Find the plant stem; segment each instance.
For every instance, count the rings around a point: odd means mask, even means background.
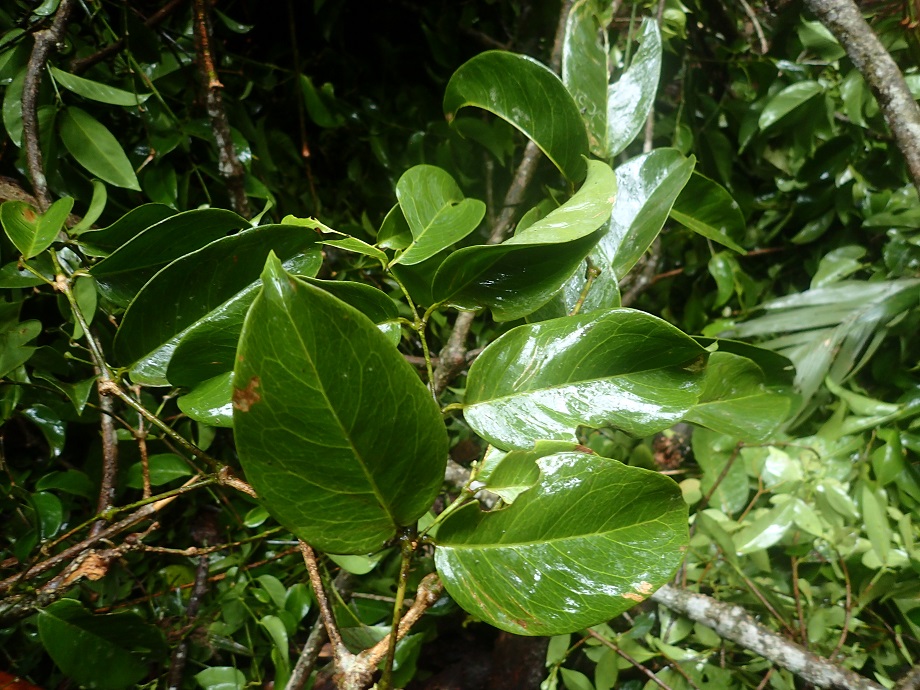
[[[397,641],[397,633],[402,615],[402,610],[405,597],[405,592],[414,550],[413,546],[415,542],[414,535],[407,532],[401,536],[401,565],[393,609],[391,631],[388,637],[389,641],[382,676],[378,686],[380,690],[389,690]]]

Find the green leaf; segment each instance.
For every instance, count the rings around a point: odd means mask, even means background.
[[[721,185],[694,171],[675,202],[670,214],[673,219],[697,233],[723,245],[739,253],[745,253],[739,243],[743,239],[745,231],[745,222],[739,206],[731,196]]]
[[[588,138],[578,107],[557,75],[540,63],[526,56],[502,51],[487,51],[476,56],[459,67],[452,76],[446,88],[443,106],[448,121],[452,120],[460,109],[467,106],[483,108],[506,120],[532,140],[570,181],[579,182],[585,177],[585,162],[583,156],[588,154]]]
[[[164,660],[167,650],[161,632],[133,612],[123,612],[95,616],[75,600],[62,599],[40,610],[38,616],[38,630],[42,643],[54,662],[66,676],[79,685],[109,690],[119,690],[136,684],[148,674],[148,663]]]
[[[590,149],[593,154],[602,158],[607,157],[608,147],[607,115],[606,107],[608,84],[608,62],[607,17],[601,17],[602,3],[597,0],[580,0],[573,4],[566,21],[562,52],[561,70],[563,82],[572,96],[586,125]]]
[[[88,229],[80,234],[80,245],[84,252],[93,257],[106,256],[146,230],[152,226],[177,214],[174,210],[164,204],[144,204],[131,210],[109,226],[99,229]],[[189,213],[201,213],[201,211],[193,211]]]
[[[322,240],[322,244],[336,247],[370,257],[378,261],[384,267],[388,264],[389,260],[386,254],[379,249],[355,237],[344,237],[343,239],[335,240]]]
[[[93,192],[90,204],[85,214],[78,223],[67,231],[71,236],[76,237],[87,231],[91,230],[93,225],[101,215],[107,203],[107,190],[105,185],[98,180],[92,180]]]
[[[184,459],[172,453],[150,455],[148,459],[150,486],[162,486],[174,480],[195,475],[194,471]],[[128,467],[125,477],[125,482],[128,487],[136,489],[143,489],[143,469],[140,463],[135,463]]]
[[[165,375],[171,384],[192,387],[210,378],[230,372],[233,368],[239,337],[245,316],[261,285],[258,281],[194,323],[179,337]],[[377,324],[395,346],[401,340],[401,326],[398,321],[398,306],[382,292],[368,285],[346,281],[327,281],[305,278],[312,284],[323,289],[359,310]],[[308,253],[284,262],[284,270],[302,277],[314,274],[318,267],[313,257]],[[213,397],[217,392],[202,393],[208,409],[222,409],[221,418],[227,421],[218,426],[229,426],[230,389],[222,402]],[[195,402],[195,407],[186,411],[194,418],[203,421],[201,408]],[[193,405],[194,393],[192,398],[187,400],[186,405]]]
[[[141,189],[131,164],[117,140],[108,129],[94,118],[79,108],[67,107],[60,113],[60,135],[64,145],[77,162],[92,174],[113,185],[138,191]]]
[[[63,197],[52,204],[44,214],[38,214],[29,204],[19,201],[8,201],[0,205],[0,220],[7,235],[25,259],[29,259],[43,252],[54,242],[65,223],[73,205],[73,197]]]
[[[616,195],[616,180],[611,168],[597,161],[590,161],[586,181],[578,192],[564,204],[502,244],[467,247],[454,252],[445,259],[434,277],[433,298],[464,310],[488,306],[497,320],[504,321],[523,317],[545,304],[563,285],[578,267],[599,236],[596,232],[607,220]]]
[[[765,441],[778,430],[790,412],[791,401],[789,397],[766,386],[764,374],[754,362],[747,358],[725,352],[716,352],[711,355],[703,378],[703,387],[699,402],[685,415],[684,420],[733,436],[742,441],[753,442]]]
[[[884,565],[888,562],[888,558],[891,548],[892,531],[885,508],[886,501],[879,498],[879,493],[872,490],[869,485],[863,483],[860,495],[862,511],[866,534],[872,547],[880,562]]]
[[[412,240],[405,250],[391,263],[410,265],[420,263],[464,238],[478,226],[485,213],[485,204],[478,200],[465,198],[453,178],[445,171],[438,167],[418,164],[402,175],[396,185],[397,198],[412,235]]]
[[[219,209],[200,209],[172,215],[142,230],[91,269],[102,295],[118,306],[127,306],[144,285],[164,266],[225,236],[228,232],[249,226],[249,222],[231,211]],[[113,224],[109,234],[114,235],[128,232],[129,228],[115,228]]]
[[[183,332],[257,282],[269,252],[273,250],[283,261],[305,252],[316,272],[322,263],[321,252],[315,246],[316,234],[310,230],[289,225],[267,225],[257,227],[218,240],[167,265],[138,293],[123,317],[114,342],[115,360],[123,365],[133,365],[143,358],[155,360],[164,379],[169,358]]]
[[[619,166],[616,171],[618,191],[617,202],[613,208],[608,230],[592,254],[592,259],[602,272],[611,270],[616,279],[622,279],[639,260],[660,232],[676,199],[690,177],[695,165],[694,157],[686,158],[674,149],[658,149],[637,157]]]
[[[233,411],[237,449],[248,479],[277,521],[323,552],[363,554],[373,552],[394,536],[399,526],[409,525],[426,512],[440,488],[447,457],[447,436],[437,405],[410,365],[366,316],[323,291],[286,273],[277,258],[270,254],[262,277],[263,289],[248,313],[240,342],[234,378]]]
[[[562,678],[565,683],[567,690],[595,690],[593,685],[588,678],[581,672],[562,667],[560,671]]]
[[[127,91],[65,72],[50,65],[49,69],[54,79],[59,85],[85,98],[95,101],[112,105],[137,107],[142,104],[150,97],[150,93],[135,93]]]
[[[644,127],[653,106],[660,76],[662,55],[661,35],[656,21],[647,17],[643,22],[638,39],[641,45],[635,54],[629,67],[617,81],[609,86],[607,97],[607,149],[603,157],[611,159],[626,148]]]
[[[245,674],[237,668],[226,666],[222,667],[215,666],[206,668],[198,673],[194,676],[197,683],[204,690],[242,690],[246,687],[247,683]]]
[[[42,331],[42,323],[36,320],[28,320],[17,324],[0,334],[0,378],[4,377],[27,361],[32,355],[36,348],[25,344],[36,338]]]
[[[743,462],[738,456],[738,441],[730,436],[719,434],[706,428],[694,429],[692,437],[692,445],[694,456],[703,472],[701,483],[701,489],[704,495],[716,488],[710,499],[710,505],[717,508],[727,515],[741,512],[747,506],[750,490],[750,484]]]
[[[758,121],[758,126],[761,131],[773,126],[808,101],[824,91],[824,87],[816,81],[803,81],[791,85],[783,89],[769,100],[761,112]]]
[[[473,503],[446,519],[438,531],[435,564],[448,592],[464,609],[502,630],[523,635],[556,635],[574,632],[611,619],[646,598],[669,579],[682,560],[687,540],[687,508],[675,483],[660,474],[584,453],[558,453],[536,461],[542,476],[535,486],[521,494],[511,507],[485,514]]]
[[[387,214],[382,223],[377,235],[377,246],[390,249],[404,249],[409,246],[413,239],[411,231],[399,203],[397,203]]]
[[[538,439],[575,440],[575,429],[581,425],[597,428],[612,426],[635,436],[646,436],[673,425],[697,403],[703,379],[698,370],[708,354],[695,341],[661,319],[630,309],[616,309],[520,326],[509,331],[489,345],[469,368],[464,415],[473,430],[500,448],[528,448]]]
[[[178,398],[177,402],[179,409],[190,418],[200,423],[216,427],[233,428],[233,410],[232,405],[233,385],[233,371],[229,371],[203,381],[193,386],[190,392]]]
[[[713,306],[717,308],[725,305],[735,292],[734,271],[737,264],[732,261],[731,255],[726,252],[717,252],[711,256],[707,266],[709,272],[716,282],[717,292]]]
[[[325,102],[324,96],[329,97],[321,90],[317,90],[314,85],[310,77],[302,74],[300,77],[300,85],[304,100],[304,103],[308,114],[314,123],[324,128],[335,128],[344,125],[344,119],[340,114],[333,115],[330,111]]]

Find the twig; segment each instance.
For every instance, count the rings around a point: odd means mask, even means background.
[[[126,44],[126,38],[122,37],[93,54],[72,60],[70,64],[70,71],[75,74],[79,74],[92,66],[123,49]],[[170,0],[142,23],[149,28],[157,25],[166,19],[178,6],[186,0]]]
[[[50,28],[35,33],[34,44],[27,68],[23,84],[22,103],[22,142],[25,150],[28,169],[39,208],[43,213],[51,204],[39,140],[37,105],[40,84],[51,48],[59,43],[62,39],[72,7],[72,0],[61,0]]]
[[[615,644],[592,629],[587,629],[588,634],[607,646],[642,673],[654,683],[665,690],[672,690],[672,688],[657,677],[653,672]]]
[[[852,615],[852,587],[849,572],[844,559],[842,557],[838,560],[844,575],[845,587],[845,616],[840,636],[836,645],[829,657],[831,660],[835,660],[846,641],[849,626]]]
[[[354,656],[349,652],[342,639],[323,583],[315,553],[311,547],[301,540],[298,545],[303,557],[318,606],[321,618],[325,626],[328,636],[333,648],[333,652],[337,667],[343,661]]]
[[[211,122],[211,128],[218,148],[218,170],[226,182],[231,205],[236,213],[246,218],[251,216],[249,204],[244,187],[244,170],[235,151],[228,118],[222,100],[221,90],[223,86],[218,77],[214,64],[210,46],[209,0],[194,0],[195,44],[199,69],[207,112]]]
[[[208,559],[207,555],[200,555],[193,588],[186,610],[186,617],[189,626],[193,626],[198,614],[201,600],[207,592],[208,586]],[[171,690],[177,690],[181,687],[188,655],[188,637],[184,636],[174,650],[168,674],[167,687]]]
[[[769,46],[760,23],[753,9],[746,0],[739,0],[740,3],[745,13],[750,20],[760,43],[761,55],[766,55],[769,51]]]
[[[322,618],[318,618],[314,624],[284,690],[301,690],[310,676],[315,666],[316,661],[322,648],[329,639]]]
[[[103,457],[102,470],[96,513],[103,516],[114,505],[115,495],[115,488],[118,472],[118,441],[114,425],[114,400],[102,390],[100,379],[97,384],[101,408],[100,423],[102,442],[102,453]],[[98,520],[91,529],[90,536],[95,536],[105,527],[105,520]],[[96,367],[97,378],[101,373],[100,369]],[[144,496],[149,497],[149,493]]]
[[[652,600],[712,629],[724,639],[731,641],[794,673],[806,681],[820,688],[832,688],[836,690],[882,690],[882,686],[854,672],[834,664],[827,659],[817,656],[791,640],[786,639],[755,621],[742,607],[720,602],[708,596],[665,585],[652,595]]]
[[[914,100],[900,70],[863,17],[857,4],[852,0],[805,0],[805,4],[831,32],[845,50],[870,87],[877,100],[886,121],[907,164],[914,186],[920,191],[920,108]]]
[[[808,639],[801,594],[798,582],[799,559],[793,556],[791,558],[793,595],[795,602],[799,628],[798,632],[802,645],[807,648],[808,646]]]
[[[898,681],[893,690],[920,690],[920,665],[915,665]]]

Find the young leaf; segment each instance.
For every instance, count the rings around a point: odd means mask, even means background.
[[[438,531],[434,562],[449,594],[465,609],[498,628],[520,635],[556,635],[574,632],[611,619],[645,599],[669,579],[682,560],[687,541],[687,507],[675,482],[660,474],[596,456],[565,451],[536,460],[542,476],[533,487],[523,492],[511,507],[487,514],[470,504],[445,520]]]
[[[149,662],[162,660],[167,650],[161,632],[155,627],[146,623],[135,613],[127,611],[103,615],[94,615],[73,599],[62,599],[40,610],[38,616],[38,630],[42,643],[55,663],[65,675],[81,686],[90,686],[106,690],[119,690],[134,685],[147,675]]]
[[[464,238],[478,226],[485,213],[485,204],[478,200],[465,198],[453,178],[445,171],[438,167],[418,164],[402,175],[397,183],[396,192],[400,207],[411,231],[412,241],[407,247],[391,264],[400,264],[410,265],[420,263]]]
[[[476,56],[459,67],[452,76],[446,88],[443,106],[448,121],[452,121],[460,109],[467,106],[475,106],[492,112],[517,128],[533,141],[571,182],[579,182],[585,177],[585,162],[583,156],[588,154],[588,137],[578,107],[558,76],[542,64],[526,56],[502,51],[487,51]]]
[[[138,191],[141,189],[131,164],[117,140],[107,128],[81,109],[69,106],[61,112],[60,135],[64,145],[77,162],[92,174],[113,185]]]
[[[721,185],[698,173],[694,172],[676,200],[670,214],[672,218],[688,228],[739,253],[745,253],[739,243],[744,238],[745,222],[739,206],[731,196]]]
[[[95,101],[112,105],[123,106],[138,106],[142,104],[152,95],[148,93],[137,94],[71,74],[54,67],[50,66],[51,73],[57,83],[67,89],[85,98]]]
[[[471,366],[467,383],[464,416],[474,430],[497,447],[527,449],[538,439],[575,440],[575,429],[581,425],[597,428],[611,426],[636,436],[646,436],[671,426],[686,414],[698,400],[702,382],[698,369],[708,353],[696,342],[666,322],[645,313],[626,309],[617,309],[521,326],[509,331],[489,345]]]
[[[607,16],[601,17],[602,3],[597,0],[579,0],[573,4],[566,21],[561,64],[562,79],[580,111],[586,125],[591,153],[599,157],[607,157],[607,118],[606,105],[609,74],[608,63]]]
[[[661,37],[657,22],[651,18],[646,18],[643,22],[638,39],[641,45],[635,54],[629,67],[617,81],[609,86],[607,97],[607,148],[604,158],[611,159],[626,148],[644,127],[653,106],[660,76],[662,55]]]
[[[547,302],[573,274],[600,235],[597,231],[609,218],[616,194],[616,179],[609,166],[597,161],[590,161],[588,169],[588,177],[580,190],[564,204],[502,244],[467,247],[454,252],[445,259],[435,275],[432,290],[434,299],[461,308],[472,309],[487,305],[497,320],[504,321],[523,317],[531,313]]]
[[[234,376],[233,413],[237,449],[248,480],[279,522],[298,536],[324,552],[361,554],[375,551],[395,535],[400,526],[409,525],[426,512],[441,486],[447,455],[447,437],[439,409],[413,369],[366,316],[327,293],[286,273],[277,257],[270,255],[262,275],[263,289],[251,307],[242,331]]]
[[[56,239],[68,216],[73,205],[73,197],[63,197],[52,204],[44,214],[39,214],[27,203],[20,201],[8,201],[0,205],[0,220],[9,239],[21,253],[24,259],[30,259],[46,250]]]
[[[322,262],[321,253],[315,246],[316,234],[308,229],[287,225],[268,225],[249,229],[235,235],[220,239],[167,265],[137,294],[123,317],[114,342],[114,355],[121,365],[131,365],[144,358],[156,361],[163,376],[175,343],[168,345],[174,338],[256,282],[269,252],[273,251],[284,261],[304,252],[309,256],[315,272]],[[195,276],[195,280],[189,281],[188,276]]]

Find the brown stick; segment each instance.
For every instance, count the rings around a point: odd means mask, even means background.
[[[865,79],[876,98],[886,121],[905,160],[915,187],[920,191],[920,109],[911,94],[901,71],[863,17],[859,8],[853,0],[805,0],[805,4],[834,35]]]
[[[113,419],[114,409],[114,400],[100,388],[99,395],[101,413],[100,417],[103,463],[96,513],[103,516],[114,504],[115,496],[115,488],[118,472],[118,442]],[[96,521],[91,529],[90,536],[95,536],[105,527],[105,519]],[[97,377],[101,377],[101,370],[96,366]]]
[[[222,100],[221,90],[223,86],[218,77],[214,64],[210,46],[209,0],[194,0],[195,43],[202,88],[213,135],[217,144],[219,173],[225,179],[231,204],[235,212],[246,218],[252,217],[244,186],[244,169],[237,156],[233,142],[228,118]]]
[[[79,74],[92,66],[123,49],[126,44],[126,38],[122,37],[89,56],[72,60],[70,64],[70,71],[75,74]],[[144,21],[144,26],[149,28],[157,25],[166,19],[184,0],[171,0]]]
[[[45,211],[51,203],[39,140],[37,106],[40,84],[51,48],[59,43],[62,39],[72,7],[72,0],[61,0],[50,29],[35,32],[34,45],[24,78],[22,98],[22,143],[26,153],[27,165],[40,211]]]

